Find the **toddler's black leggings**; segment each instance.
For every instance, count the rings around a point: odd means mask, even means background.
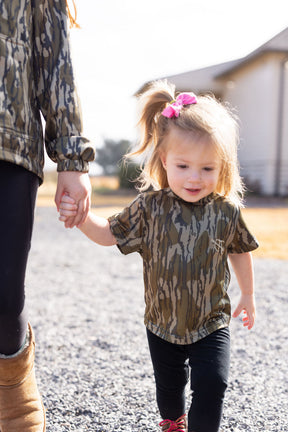
[[[230,361],[230,335],[228,327],[216,331],[195,343],[187,345],[178,345],[167,342],[147,330],[148,342],[155,375],[157,403],[162,419],[175,420],[185,413],[185,389],[189,376],[189,365],[191,374],[190,378],[192,394],[192,403],[188,413],[188,432],[218,432],[222,414],[224,395],[227,386]]]
[[[39,184],[39,179],[36,175],[21,167],[5,161],[0,161],[0,194],[1,200],[0,223],[0,353],[7,355],[17,352],[24,340],[27,328],[27,319],[25,311],[25,289],[24,285],[26,268],[31,239],[33,225],[35,201]]]

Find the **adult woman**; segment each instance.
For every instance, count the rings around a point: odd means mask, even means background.
[[[66,226],[71,227],[84,221],[89,208],[90,183],[88,176],[88,162],[94,159],[94,151],[87,140],[81,136],[82,124],[73,76],[67,33],[67,6],[65,0],[2,0],[0,6],[0,192],[3,205],[0,217],[0,404],[0,432],[41,432],[45,430],[45,414],[37,387],[33,368],[34,360],[34,335],[25,310],[25,295],[24,282],[33,224],[33,216],[37,189],[43,180],[44,149],[41,114],[45,120],[45,143],[47,152],[50,158],[57,163],[58,179],[55,201],[58,207],[62,194],[67,193],[77,201],[79,209],[75,218],[68,220]]]

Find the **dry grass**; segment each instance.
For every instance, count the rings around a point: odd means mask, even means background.
[[[255,257],[266,258],[271,258],[288,260],[288,207],[278,208],[271,208],[269,206],[262,208],[247,208],[243,210],[243,214],[248,227],[257,238],[261,247],[252,253]],[[92,199],[93,211],[100,216],[106,217],[119,212],[132,200],[134,195],[122,195],[117,193],[104,195],[94,193]],[[39,190],[37,202],[37,206],[49,206],[54,205],[53,198],[55,191],[55,183],[49,181],[44,183]]]
[[[243,215],[248,226],[251,231],[258,239],[260,246],[253,254],[255,257],[283,259],[288,260],[288,207],[283,208],[247,208],[243,210]]]

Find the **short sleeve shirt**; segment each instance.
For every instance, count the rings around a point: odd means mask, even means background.
[[[227,291],[230,280],[230,275],[227,259],[229,253],[242,253],[252,251],[258,247],[257,241],[247,229],[239,208],[223,197],[216,194],[212,194],[195,203],[186,202],[173,193],[171,188],[142,193],[126,208],[120,213],[109,218],[111,231],[116,238],[118,247],[123,254],[137,252],[142,256],[146,306],[144,320],[146,327],[154,334],[170,342],[178,344],[191,344],[215,331],[229,325],[231,311],[230,302]]]

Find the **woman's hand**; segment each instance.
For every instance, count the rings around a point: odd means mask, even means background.
[[[66,228],[72,228],[75,226],[80,227],[85,221],[87,217],[90,207],[91,201],[90,194],[91,196],[91,185],[88,173],[84,173],[75,171],[64,171],[58,173],[58,180],[56,193],[55,197],[55,201],[58,212],[60,208],[60,203],[63,196],[68,196],[73,199],[77,207],[76,213],[70,216],[66,216],[65,225]],[[62,216],[65,217],[64,213]]]

